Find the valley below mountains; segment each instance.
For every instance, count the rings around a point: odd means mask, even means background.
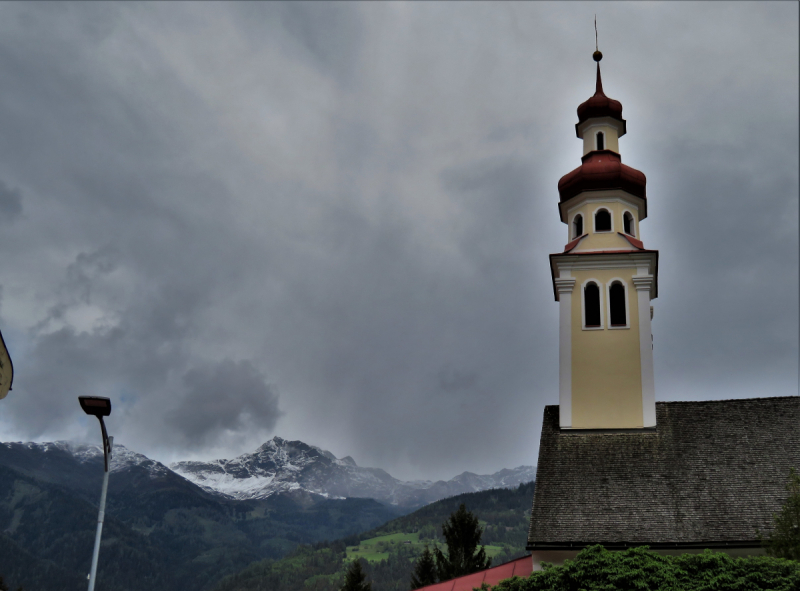
[[[303,544],[312,544],[359,534],[446,496],[494,488],[508,488],[534,479],[534,468],[522,467],[485,476],[464,473],[448,481],[400,481],[381,469],[360,467],[350,458],[340,459],[320,448],[275,437],[254,451],[234,459],[205,462],[179,462],[168,466],[116,444],[112,460],[97,587],[110,591],[177,591],[210,589],[224,576],[236,573],[257,560],[278,559]],[[15,588],[59,591],[85,588],[90,563],[103,470],[101,447],[56,441],[52,443],[0,443],[0,575]]]

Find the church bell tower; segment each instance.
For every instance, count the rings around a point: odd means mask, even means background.
[[[619,139],[627,132],[621,103],[606,96],[603,91],[599,62],[603,55],[597,50],[593,56],[597,66],[595,94],[577,108],[576,136],[583,141],[582,165],[561,178],[558,184],[560,218],[569,230],[564,252],[549,255],[555,296],[559,304],[559,395],[560,425],[562,429],[585,429],[638,430],[656,428],[650,300],[657,297],[658,251],[644,248],[639,223],[647,217],[646,176],[621,162]]]

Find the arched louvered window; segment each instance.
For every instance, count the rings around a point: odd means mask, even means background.
[[[608,210],[604,209],[601,209],[596,212],[595,217],[595,232],[607,231],[611,231],[611,216]]]
[[[584,287],[585,327],[600,327],[601,323],[600,292],[597,283],[590,282]]]
[[[626,326],[627,322],[625,293],[625,289],[621,282],[616,281],[610,286],[609,293],[609,300],[610,326]]]
[[[603,132],[599,132],[596,134],[597,150],[604,150],[604,136]]]
[[[581,214],[579,214],[574,217],[573,222],[573,234],[572,238],[575,239],[583,234],[583,219]]]
[[[623,216],[624,232],[629,235],[635,236],[634,225],[633,217],[630,212],[625,212]]]

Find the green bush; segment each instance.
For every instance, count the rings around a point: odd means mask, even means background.
[[[644,547],[634,548],[617,552],[608,551],[598,544],[581,551],[574,560],[567,560],[563,566],[543,565],[543,570],[535,572],[528,578],[513,577],[494,586],[494,591],[725,591],[797,591],[800,587],[800,563],[790,560],[765,556],[741,558],[733,558],[723,553],[706,550],[700,554],[686,554],[678,556],[662,556]]]

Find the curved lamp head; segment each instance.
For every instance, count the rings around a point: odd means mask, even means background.
[[[108,462],[111,451],[111,445],[114,439],[108,437],[103,418],[109,416],[111,412],[111,403],[110,399],[105,397],[85,396],[79,396],[79,403],[86,414],[97,417],[100,422],[102,432],[103,442],[104,460],[105,472],[108,472]]]
[[[79,400],[81,407],[86,414],[98,417],[98,418],[111,415],[111,403],[110,399],[105,397],[83,396],[79,396]]]

